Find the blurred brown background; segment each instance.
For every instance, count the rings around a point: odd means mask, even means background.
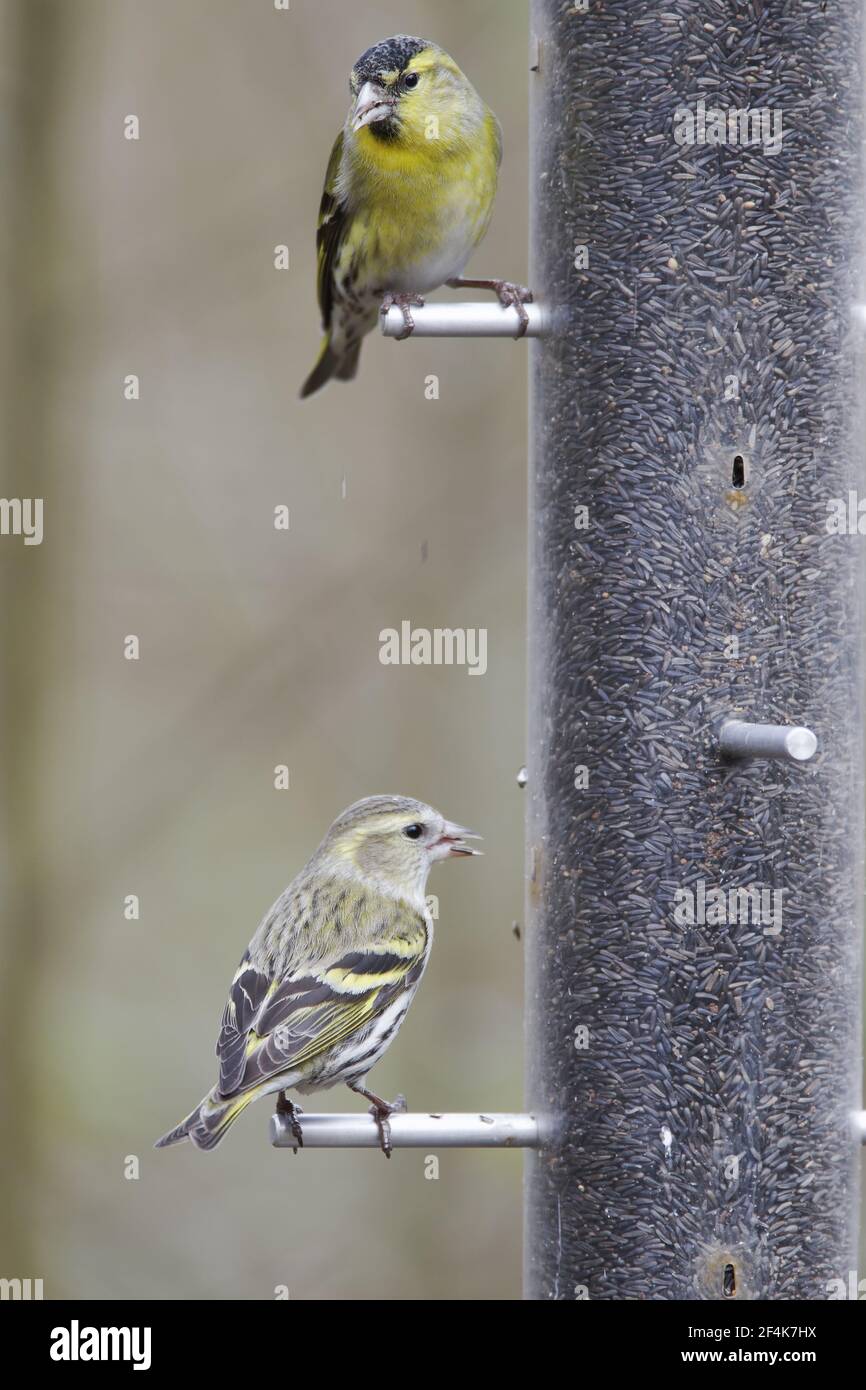
[[[296,393],[318,350],[314,228],[326,160],[348,105],[348,69],[368,44],[397,31],[430,36],[452,52],[504,123],[506,158],[493,228],[468,273],[527,277],[527,14],[522,0],[403,0],[399,3],[293,0],[288,14],[264,0],[5,0],[0,6],[2,81],[2,453],[0,495],[45,498],[45,540],[39,548],[2,540],[0,841],[2,1110],[0,1275],[45,1279],[45,1297],[262,1298],[284,1283],[294,1298],[517,1298],[520,1290],[520,1155],[443,1151],[439,1181],[424,1180],[424,1152],[310,1152],[297,1158],[268,1146],[268,1101],[251,1108],[213,1156],[185,1148],[154,1154],[151,1142],[184,1115],[214,1080],[213,1045],[229,979],[257,921],[349,801],[381,790],[419,796],[486,835],[485,858],[434,871],[441,918],[430,970],[398,1042],[374,1076],[383,1095],[405,1090],[413,1109],[509,1109],[521,1107],[522,949],[511,930],[522,911],[522,803],[514,778],[523,758],[526,344],[367,340],[358,381],[300,403]],[[417,626],[487,627],[489,671],[380,666],[377,633],[407,617]],[[315,1100],[315,1108],[353,1109],[359,1102],[342,1090]],[[290,533],[273,530],[273,508],[291,507]],[[124,401],[124,377],[139,374],[141,400]],[[273,790],[273,768],[289,765],[291,790]],[[140,895],[140,921],[124,920],[124,897]],[[291,270],[274,270],[274,246],[290,247]],[[125,661],[123,639],[136,633],[142,659]],[[140,117],[140,140],[123,139],[126,115]],[[424,378],[439,375],[440,400],[425,400]],[[127,1155],[140,1158],[139,1180],[123,1177]]]

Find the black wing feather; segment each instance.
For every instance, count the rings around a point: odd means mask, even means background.
[[[240,1084],[245,1069],[247,1037],[250,1029],[267,995],[271,982],[268,976],[250,963],[248,953],[245,953],[232,984],[222,1019],[216,1049],[220,1064],[219,1090],[224,1095],[231,1095]]]
[[[325,185],[320,205],[317,233],[318,267],[317,289],[324,330],[328,331],[331,326],[334,298],[334,267],[349,220],[347,206],[338,198],[337,185],[343,150],[343,134],[341,130],[334,144],[327,169]]]

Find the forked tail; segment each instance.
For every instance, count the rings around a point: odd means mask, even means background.
[[[179,1143],[188,1137],[199,1149],[211,1150],[219,1144],[227,1130],[238,1116],[257,1095],[255,1091],[227,1100],[221,1099],[216,1091],[212,1091],[202,1101],[180,1124],[157,1141],[154,1148],[166,1147]]]
[[[343,356],[338,356],[332,349],[330,336],[326,335],[318,358],[312,371],[303,386],[300,394],[302,399],[308,397],[325,385],[332,378],[344,381],[353,379],[357,373],[361,342],[355,343]]]

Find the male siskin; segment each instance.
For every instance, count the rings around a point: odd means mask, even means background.
[[[462,280],[461,271],[489,227],[503,148],[499,122],[453,59],[435,43],[400,34],[374,45],[357,61],[350,75],[352,102],[345,126],[334,144],[327,171],[318,224],[318,296],[325,336],[318,359],[300,394],[308,397],[332,378],[348,381],[356,375],[362,338],[374,328],[379,310],[398,305],[404,315],[403,338],[414,330],[411,306],[423,304],[422,295],[442,285],[495,290],[503,304],[518,307],[521,337],[529,321],[523,305],[533,299],[529,290],[504,280]]]
[[[335,820],[317,851],[263,918],[234,976],[216,1044],[220,1080],[184,1121],[155,1144],[160,1148],[189,1138],[200,1149],[213,1149],[243,1109],[264,1094],[291,1089],[304,1094],[342,1083],[369,1100],[379,1127],[383,1150],[390,1157],[389,1115],[406,1102],[386,1102],[365,1087],[366,1076],[396,1036],[424,972],[433,940],[433,923],[424,898],[429,870],[440,859],[478,854],[464,842],[477,835],[445,819],[430,806],[410,798],[380,795],[354,803]],[[290,1117],[295,1137],[302,1143],[299,1108],[281,1094],[276,1108]]]

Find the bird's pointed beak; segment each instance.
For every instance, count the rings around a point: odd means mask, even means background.
[[[461,857],[482,855],[482,851],[473,848],[464,842],[469,839],[478,839],[483,838],[466,828],[451,822],[446,821],[441,835],[435,846],[442,858],[453,856]]]
[[[357,132],[364,127],[389,118],[393,113],[396,101],[384,88],[374,82],[366,82],[359,92],[351,118],[353,132]]]

